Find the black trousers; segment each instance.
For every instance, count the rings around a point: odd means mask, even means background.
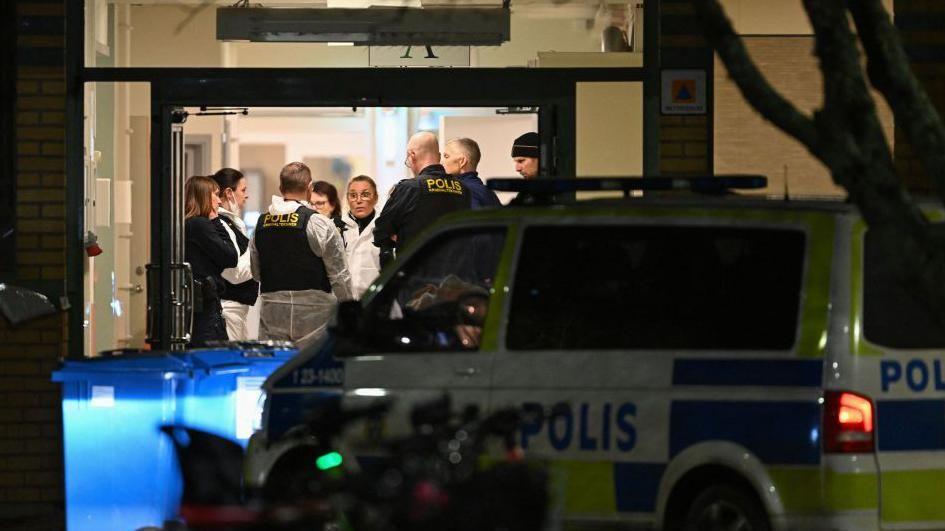
[[[228,341],[225,322],[222,313],[222,308],[218,299],[210,307],[199,313],[195,312],[194,317],[192,336],[189,345],[191,347],[198,347],[205,346],[208,341]]]

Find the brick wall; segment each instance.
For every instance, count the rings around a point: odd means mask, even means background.
[[[714,165],[716,173],[754,173],[766,175],[770,184],[763,193],[777,195],[784,194],[786,172],[789,194],[795,196],[841,196],[846,194],[834,184],[827,168],[807,151],[803,145],[766,121],[751,107],[728,76],[724,66],[716,56],[715,91],[715,120]],[[775,89],[802,112],[809,116],[823,104],[822,78],[817,59],[813,54],[814,37],[803,36],[753,36],[743,37],[746,47],[759,69]],[[878,94],[874,94],[878,113],[888,139],[892,139],[893,123],[891,112]]]
[[[63,281],[65,260],[65,199],[64,118],[65,102],[64,45],[64,1],[18,1],[16,5],[16,115],[15,138],[1,141],[15,142],[16,186],[16,231],[15,275],[11,283],[27,286]],[[60,529],[64,527],[60,398],[58,385],[50,383],[50,376],[65,351],[65,313],[25,323],[14,328],[0,317],[0,529]]]
[[[660,174],[669,176],[676,175],[711,174],[710,140],[712,133],[712,123],[708,114],[687,116],[663,115],[660,119]],[[712,82],[712,53],[706,46],[700,26],[694,15],[694,10],[689,0],[662,0],[661,5],[661,69],[704,69],[707,73],[706,83],[710,87]],[[711,87],[707,89],[707,94],[711,96]]]
[[[940,0],[894,0],[895,22],[901,33],[904,45],[912,63],[914,73],[924,85],[929,97],[936,106],[940,115],[945,119],[945,30],[945,3]],[[909,188],[917,193],[931,193],[935,191],[934,186],[903,135],[897,130],[895,137],[895,153],[897,170]]]

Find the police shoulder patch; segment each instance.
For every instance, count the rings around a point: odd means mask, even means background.
[[[427,193],[441,193],[463,195],[463,186],[459,181],[450,177],[422,177],[420,182],[422,190]]]

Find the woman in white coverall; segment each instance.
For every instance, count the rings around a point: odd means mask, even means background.
[[[346,196],[349,212],[343,219],[345,226],[343,233],[345,243],[348,266],[352,280],[352,290],[355,298],[360,298],[380,272],[379,248],[373,244],[374,221],[376,216],[375,208],[379,200],[376,184],[369,176],[359,175],[348,183]]]
[[[250,339],[247,329],[247,317],[250,307],[256,302],[259,287],[257,282],[253,280],[250,264],[249,241],[245,224],[240,216],[248,197],[246,180],[240,171],[230,168],[223,168],[211,176],[218,185],[221,205],[218,209],[218,219],[228,234],[239,255],[237,267],[225,269],[221,276],[227,283],[221,302],[228,338],[234,341],[242,341]]]

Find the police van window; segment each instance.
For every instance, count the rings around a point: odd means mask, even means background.
[[[864,257],[864,284],[863,328],[866,339],[875,344],[893,348],[940,348],[945,346],[945,329],[935,317],[928,305],[903,283],[891,267],[890,260],[891,252],[874,231],[867,231],[865,236]]]
[[[384,287],[368,308],[372,328],[369,347],[376,351],[449,351],[478,349],[489,300],[505,239],[505,228],[496,227],[483,229],[467,229],[445,233],[426,244],[408,261]]]
[[[789,349],[794,345],[797,327],[805,242],[805,236],[801,231],[710,227],[614,226],[588,226],[580,227],[534,227],[526,230],[515,279],[508,329],[508,348],[521,350],[560,349],[728,349],[776,350]]]

